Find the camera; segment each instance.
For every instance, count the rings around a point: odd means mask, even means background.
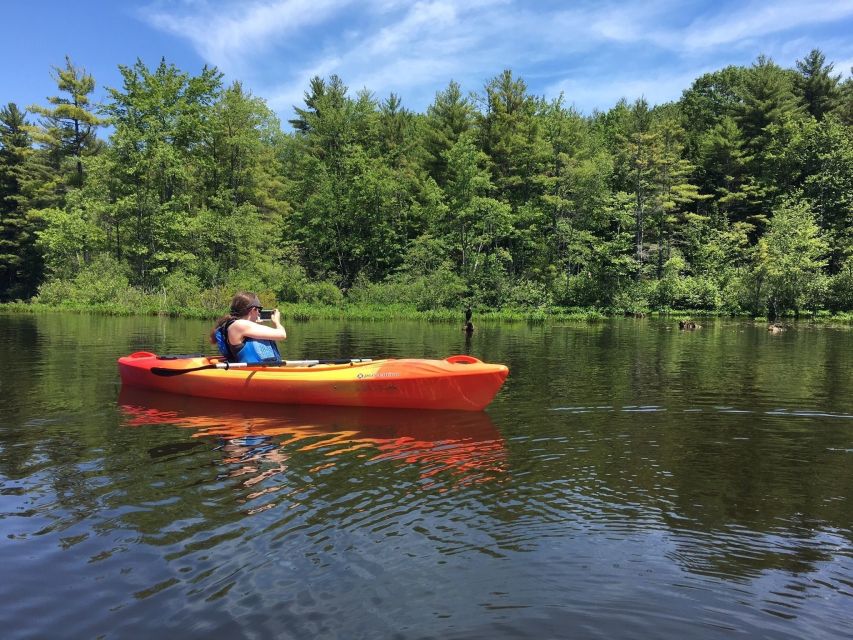
[[[264,320],[269,320],[272,318],[273,310],[261,310],[259,313],[259,319]]]

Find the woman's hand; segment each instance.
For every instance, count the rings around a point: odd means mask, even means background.
[[[235,321],[229,328],[229,338],[232,344],[237,344],[245,338],[249,338],[273,340],[285,340],[287,336],[285,328],[280,324],[280,313],[278,309],[274,309],[271,313],[270,321],[274,326],[267,326],[259,317],[254,321],[248,318],[242,318]]]

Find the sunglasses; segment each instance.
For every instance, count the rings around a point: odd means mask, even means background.
[[[254,305],[249,307],[249,310],[253,309],[257,309],[259,312],[263,310],[263,308],[262,306],[258,306]]]

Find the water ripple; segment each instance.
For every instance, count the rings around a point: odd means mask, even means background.
[[[711,407],[691,407],[678,409],[686,413],[699,413],[704,412],[724,414],[759,414],[771,416],[782,417],[829,418],[838,419],[853,419],[853,414],[843,412],[831,412],[802,408],[776,408],[764,411],[749,409],[741,409],[731,406],[715,406]],[[625,405],[620,407],[596,405],[594,406],[560,406],[548,408],[553,412],[564,412],[574,414],[597,413],[605,412],[614,413],[660,412],[667,411],[669,408],[658,405]]]

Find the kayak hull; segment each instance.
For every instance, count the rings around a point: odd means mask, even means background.
[[[192,369],[213,364],[219,360],[204,357],[162,358],[147,352],[138,352],[118,359],[119,371],[123,385],[191,396],[237,401],[263,402],[284,404],[481,411],[491,402],[508,375],[508,369],[505,365],[484,363],[470,356],[453,356],[444,360],[408,359],[390,359],[344,364],[320,364],[312,366],[256,367],[221,369],[214,368],[168,376],[158,375],[151,369]]]

